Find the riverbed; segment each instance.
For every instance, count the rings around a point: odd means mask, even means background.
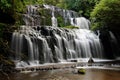
[[[67,69],[61,69],[53,70],[49,70],[45,71],[47,70],[42,71],[28,72],[18,73],[14,73],[7,75],[3,75],[5,76],[1,75],[0,77],[0,80],[120,80],[120,71],[118,70],[111,70],[95,69],[85,69],[86,73],[84,74],[78,74],[76,69],[69,68]]]

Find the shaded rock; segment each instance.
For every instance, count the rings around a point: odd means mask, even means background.
[[[94,61],[92,57],[88,60],[88,63],[94,63]]]

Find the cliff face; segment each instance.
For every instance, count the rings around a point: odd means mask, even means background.
[[[110,58],[111,59],[111,58],[113,59],[116,58],[120,56],[119,53],[120,53],[120,46],[119,46],[119,33],[117,33],[117,36],[116,33],[113,34],[111,31],[108,30],[101,30],[101,32],[100,32],[100,38],[103,45],[104,50],[106,58]],[[114,35],[115,34],[115,35]]]

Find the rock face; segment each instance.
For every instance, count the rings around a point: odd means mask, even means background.
[[[112,32],[107,30],[104,30],[100,32],[100,38],[104,49],[105,57],[108,58],[113,59],[117,57],[118,57],[119,52],[120,52],[118,43],[116,38]]]
[[[46,63],[54,63],[66,61],[76,60],[80,58],[91,58],[89,57],[98,58],[106,58],[104,57],[103,48],[101,42],[103,43],[104,47],[108,49],[105,44],[106,37],[98,34],[99,35],[97,35],[89,29],[90,21],[84,18],[85,17],[81,17],[75,12],[70,10],[66,10],[58,8],[54,6],[47,5],[43,5],[42,8],[39,6],[35,6],[31,5],[27,7],[26,15],[25,13],[23,16],[23,20],[25,21],[25,25],[21,26],[19,30],[14,32],[12,38],[12,43],[11,48],[16,55],[13,58],[13,59],[18,61],[18,65],[25,64],[26,66],[28,65],[32,65],[32,66],[41,64]],[[67,29],[59,28],[58,26],[64,24],[65,25],[69,23],[70,25],[80,27],[77,29]],[[110,34],[113,41],[114,39],[114,37],[111,32]],[[63,23],[60,23],[59,25],[59,21],[63,21]],[[100,36],[101,40],[99,38]]]

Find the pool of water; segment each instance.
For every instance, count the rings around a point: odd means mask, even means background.
[[[86,69],[85,68],[86,72],[83,76],[83,74],[77,74],[76,69],[67,68],[69,69],[65,69],[51,70],[44,71],[30,72],[16,73],[8,74],[10,75],[5,75],[1,74],[0,76],[0,80],[120,80],[120,71],[118,70],[111,70],[95,69],[90,68],[92,69]]]

